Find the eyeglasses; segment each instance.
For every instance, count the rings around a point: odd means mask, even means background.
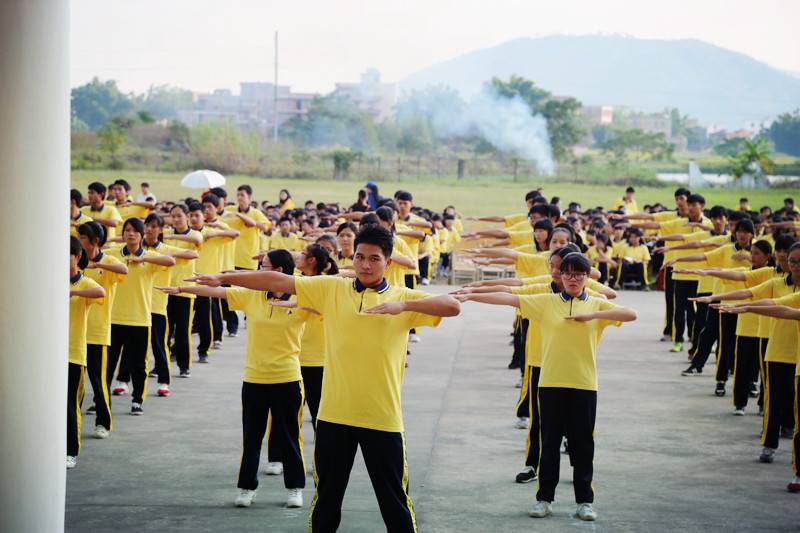
[[[561,274],[562,278],[573,280],[582,280],[588,275],[584,272],[562,272]]]
[[[796,266],[800,265],[800,259],[788,259],[788,264],[791,265]]]

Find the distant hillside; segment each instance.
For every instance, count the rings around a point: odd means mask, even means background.
[[[739,128],[748,120],[760,121],[800,107],[800,79],[747,56],[697,40],[650,40],[619,36],[549,36],[551,37],[515,39],[494,47],[465,54],[414,73],[401,82],[402,89],[420,88],[438,84],[449,85],[467,96],[476,92],[483,82],[494,76],[506,78],[515,73],[530,79],[555,94],[574,96],[586,105],[623,105],[646,111],[659,111],[667,107],[676,107],[707,124],[719,124],[729,128]]]

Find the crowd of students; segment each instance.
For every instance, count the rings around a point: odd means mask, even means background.
[[[706,207],[703,197],[678,188],[673,211],[656,204],[638,210],[632,187],[608,210],[571,203],[563,211],[558,198],[545,199],[540,189],[526,194],[527,212],[471,219],[503,225],[502,229],[479,229],[465,234],[460,214],[450,205],[440,213],[416,206],[411,192],[400,190],[386,199],[370,181],[352,206],[308,202],[300,209],[285,189],[276,204],[254,202],[249,185],[238,186],[234,202],[221,187],[178,202],[158,202],[145,183],[135,200],[125,179],[108,185],[90,183],[85,199],[81,191],[71,191],[70,327],[67,468],[77,466],[85,369],[94,393],[88,412],[95,415],[95,438],[108,439],[112,430],[111,396],[131,395],[130,415],[143,415],[149,375],[157,379],[157,397],[170,397],[171,359],[175,360],[181,378],[191,378],[192,362],[209,363],[211,351],[223,349],[223,333],[237,337],[241,311],[248,325],[242,392],[242,452],[235,505],[248,508],[256,495],[260,454],[265,435],[268,442],[267,474],[283,475],[289,507],[302,507],[306,473],[301,426],[307,403],[315,433],[314,466],[315,494],[308,517],[310,531],[335,531],[357,447],[361,448],[386,526],[399,531],[417,530],[408,482],[400,393],[410,344],[421,341],[416,328],[438,325],[442,317],[457,315],[463,302],[512,306],[516,311],[511,368],[520,368],[520,397],[515,409],[517,427],[528,429],[524,465],[516,482],[538,481],[537,499],[530,516],[548,517],[559,477],[559,449],[564,445],[573,466],[577,517],[594,521],[592,473],[597,387],[595,353],[604,328],[637,319],[634,310],[611,303],[620,288],[665,289],[666,323],[663,333],[676,353],[691,341],[689,375],[698,375],[716,345],[718,395],[725,395],[725,383],[732,372],[735,414],[743,414],[749,396],[758,395],[761,377],[765,426],[761,460],[771,461],[780,436],[793,432],[796,410],[797,327],[790,320],[758,318],[756,314],[782,316],[797,304],[791,272],[800,277],[800,245],[793,246],[798,215],[788,204],[776,214]],[[516,277],[470,283],[449,295],[434,296],[416,289],[452,272],[454,250],[476,265],[508,265]],[[800,491],[797,476],[788,487]]]

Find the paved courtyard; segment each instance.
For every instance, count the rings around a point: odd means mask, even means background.
[[[525,432],[513,428],[517,372],[507,370],[512,310],[467,303],[458,318],[445,320],[440,328],[422,330],[422,343],[413,345],[403,393],[411,489],[421,531],[433,532],[575,531],[772,531],[800,530],[800,495],[786,492],[791,460],[789,441],[782,439],[774,464],[758,464],[760,418],[753,404],[745,417],[733,417],[730,391],[724,399],[713,397],[713,371],[693,379],[678,375],[686,365],[685,354],[668,354],[666,343],[657,342],[664,306],[662,293],[625,293],[617,300],[638,310],[639,321],[607,331],[598,356],[600,382],[595,458],[596,524],[582,523],[575,518],[569,461],[564,455],[553,517],[536,521],[526,515],[534,501],[535,484],[520,485],[513,482],[522,465]],[[222,351],[212,352],[210,365],[194,365],[192,379],[174,379],[171,398],[155,398],[155,382],[151,379],[143,418],[127,416],[130,397],[114,398],[114,433],[104,442],[90,437],[94,419],[84,417],[84,439],[78,467],[68,473],[66,530],[77,532],[256,531],[305,532],[309,505],[313,495],[313,480],[308,472],[304,509],[286,510],[282,477],[262,476],[256,502],[248,509],[233,508],[241,442],[240,394],[245,329],[238,339],[226,339]],[[374,532],[384,530],[366,470],[358,457],[346,495],[340,532]],[[313,434],[308,417],[304,427],[305,455],[310,466],[313,449]]]

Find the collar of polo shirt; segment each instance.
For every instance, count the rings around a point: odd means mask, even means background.
[[[70,277],[70,283],[73,284],[77,283],[81,278],[82,277],[82,273],[80,272],[81,271],[77,272],[75,276]]]
[[[130,252],[128,252],[127,248],[128,247],[124,246],[121,249],[120,254],[123,256],[130,255]],[[133,255],[135,255],[138,257],[144,255],[144,248],[140,247]]]
[[[566,291],[562,291],[560,294],[562,300],[565,302],[569,301],[573,299]],[[588,295],[584,290],[577,298],[582,301],[586,301],[588,299]]]
[[[388,282],[384,279],[377,286],[373,287],[368,287],[363,284],[357,277],[353,283],[353,289],[357,292],[363,292],[368,289],[372,289],[379,293],[382,293],[388,290],[389,286]]]
[[[734,249],[737,251],[745,250],[750,252],[752,245],[747,247],[746,248],[739,245],[738,242],[734,242]]]
[[[560,292],[558,289],[558,286],[556,282],[555,281],[551,281],[550,285],[552,293],[556,294]]]
[[[173,229],[173,233],[176,235],[189,235],[192,230],[192,228],[191,227],[187,227],[186,231],[182,232],[176,231],[178,230]]]
[[[288,301],[291,297],[291,293],[285,293],[279,298],[277,298],[273,292],[272,291],[268,291],[265,293],[265,297],[267,300],[272,299],[278,299],[284,301]]]
[[[95,257],[90,260],[93,262],[98,262],[103,258],[104,254],[101,250]]]

